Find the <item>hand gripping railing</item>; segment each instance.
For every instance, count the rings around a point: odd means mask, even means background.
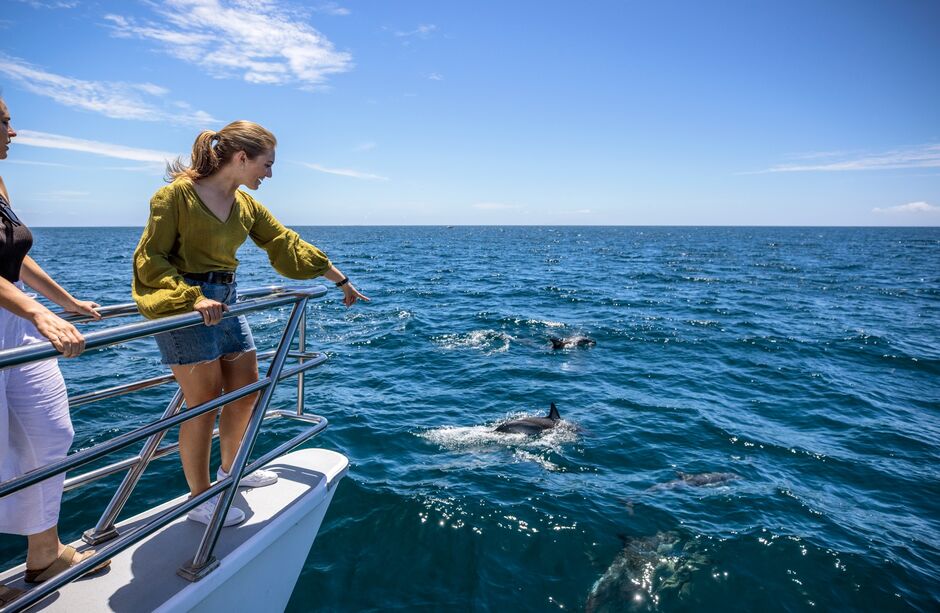
[[[304,372],[324,362],[326,355],[306,352],[305,307],[308,299],[321,297],[328,291],[322,285],[305,288],[271,287],[240,291],[242,298],[251,298],[230,307],[224,318],[292,304],[293,307],[276,350],[259,354],[259,359],[272,359],[264,378],[181,413],[182,393],[178,390],[158,420],[0,484],[0,498],[77,467],[85,465],[147,438],[141,454],[66,480],[65,489],[72,489],[117,472],[129,469],[94,529],[87,531],[83,537],[89,543],[107,543],[88,559],[56,576],[0,609],[0,613],[25,609],[105,560],[128,548],[203,502],[220,493],[220,500],[191,561],[178,570],[179,575],[196,582],[219,565],[212,554],[241,477],[306,441],[326,428],[329,422],[323,417],[304,413]],[[259,391],[259,395],[228,477],[217,482],[207,490],[158,515],[126,534],[119,535],[114,523],[151,460],[165,456],[178,448],[178,443],[159,447],[166,431],[176,425]],[[153,335],[162,332],[202,324],[201,314],[191,313],[157,320],[126,325],[86,334],[86,351]],[[286,417],[310,423],[314,426],[248,464],[249,459],[264,419]],[[131,383],[70,398],[70,406],[76,406],[145,389],[173,381],[171,375]],[[58,352],[49,344],[41,343],[0,352],[0,369],[58,356]],[[297,411],[267,411],[276,383],[294,375],[298,377]],[[136,314],[133,303],[99,309],[105,319]],[[299,351],[290,351],[291,342],[299,328]],[[287,358],[298,358],[299,364],[285,369]],[[76,315],[66,319],[82,320]]]

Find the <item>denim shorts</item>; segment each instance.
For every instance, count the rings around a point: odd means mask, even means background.
[[[208,326],[201,324],[159,334],[155,336],[162,358],[163,364],[170,365],[192,364],[211,361],[230,354],[237,354],[256,350],[252,334],[245,316],[224,319],[216,325]],[[188,280],[187,283],[199,285],[205,297],[229,305],[235,304],[237,296],[237,283],[223,284]]]

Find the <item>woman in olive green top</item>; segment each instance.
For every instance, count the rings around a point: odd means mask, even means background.
[[[178,162],[169,166],[172,183],[156,192],[151,201],[151,215],[134,255],[133,296],[142,314],[151,319],[198,310],[206,323],[156,336],[164,363],[169,364],[190,408],[258,380],[255,346],[245,317],[222,319],[222,314],[236,298],[236,251],[248,237],[267,252],[273,268],[287,277],[304,280],[322,275],[342,289],[346,307],[368,298],[361,294],[321,251],[278,222],[266,208],[238,187],[258,188],[264,178],[272,176],[276,142],[274,135],[255,123],[239,120],[217,132],[203,131],[195,141],[189,168]],[[192,496],[208,489],[211,436],[217,415],[209,413],[181,423],[179,438],[183,468]],[[226,477],[244,434],[257,394],[226,404],[219,419],[221,462],[217,477]],[[241,479],[240,486],[258,487],[275,483],[277,475],[261,469]],[[189,512],[190,519],[207,523],[215,510],[215,498]],[[234,525],[244,520],[243,512],[231,506],[223,525]]]

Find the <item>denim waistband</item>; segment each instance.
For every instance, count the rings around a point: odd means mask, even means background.
[[[182,276],[186,279],[195,281],[219,284],[233,284],[236,280],[236,276],[235,271],[212,271],[204,273],[182,273]]]

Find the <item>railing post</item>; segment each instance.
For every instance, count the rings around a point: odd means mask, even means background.
[[[190,581],[198,581],[217,567],[219,562],[212,554],[219,537],[227,513],[233,501],[239,483],[259,433],[261,424],[274,392],[279,375],[290,352],[291,343],[306,307],[307,298],[302,298],[295,304],[275,354],[272,359],[267,375],[271,383],[263,389],[256,403],[244,435],[233,462],[228,479],[232,479],[230,485],[222,491],[215,511],[209,522],[193,558],[190,562],[177,570],[178,575]]]
[[[304,309],[301,315],[300,319],[298,337],[298,345],[300,357],[298,359],[299,364],[303,364],[305,359],[303,356],[306,352],[307,348],[306,337],[306,309]],[[301,370],[298,374],[297,387],[297,415],[303,415],[304,411],[305,383],[305,371]]]
[[[82,538],[88,544],[94,545],[116,537],[118,533],[114,526],[115,522],[165,436],[167,430],[162,430],[149,438],[142,449],[139,460],[128,472],[94,528],[84,532]],[[164,411],[162,418],[170,417],[178,413],[183,403],[182,389],[178,389]]]

